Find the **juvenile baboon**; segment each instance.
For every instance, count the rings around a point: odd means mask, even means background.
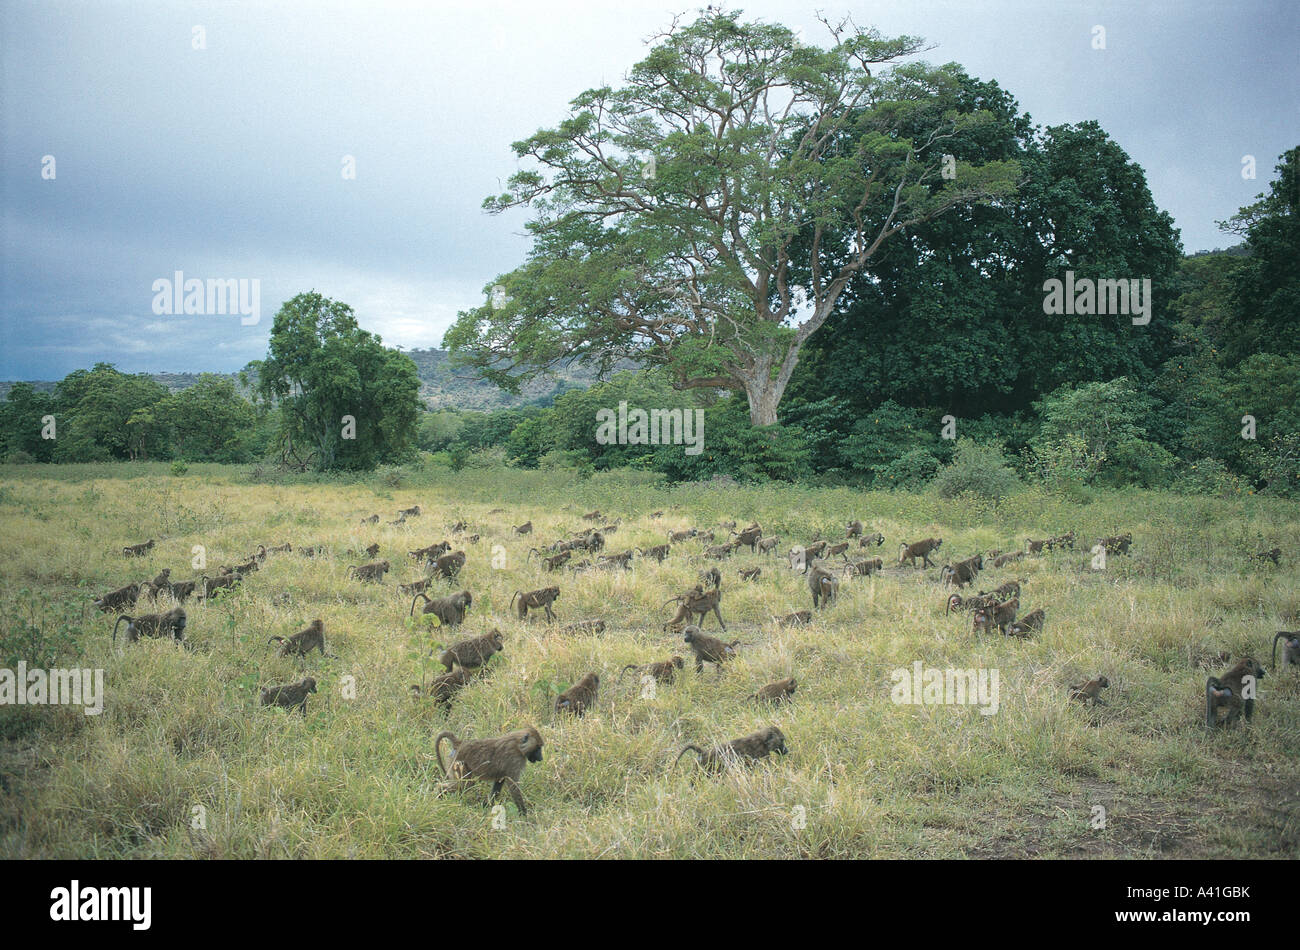
[[[598,556],[598,561],[601,566],[616,567],[626,570],[630,569],[630,564],[634,554],[632,550],[629,550],[615,554]]]
[[[878,557],[849,563],[845,567],[845,572],[847,576],[869,576],[883,569],[883,560]]]
[[[211,600],[223,591],[232,591],[242,583],[242,575],[231,573],[214,578],[210,578],[206,575],[200,575],[203,582],[204,599]]]
[[[619,523],[621,523],[621,519],[619,519],[614,522],[604,525],[600,529],[601,532],[607,535],[617,532]]]
[[[384,560],[360,565],[349,566],[347,573],[359,580],[374,582],[382,582],[384,574],[391,569],[390,561]]]
[[[107,613],[119,611],[126,607],[133,607],[137,602],[141,589],[139,583],[131,583],[103,595],[92,602],[101,611]]]
[[[457,534],[467,532],[469,525],[463,520],[459,520],[451,525],[450,529],[453,534]]]
[[[557,696],[554,706],[556,713],[570,711],[581,718],[584,714],[587,708],[595,704],[599,686],[599,676],[593,672],[588,672],[575,684]]]
[[[413,616],[414,607],[417,600],[423,598],[425,602],[422,608],[422,616],[435,615],[442,626],[457,626],[464,622],[465,616],[472,603],[472,595],[468,590],[463,591],[436,599],[430,599],[427,594],[420,592],[414,596],[408,616]]]
[[[720,560],[730,556],[733,551],[733,546],[729,543],[720,545],[705,547],[704,556]]]
[[[529,726],[497,738],[461,741],[452,732],[444,731],[435,738],[435,753],[444,777],[452,782],[455,787],[463,787],[473,781],[493,782],[489,804],[495,801],[503,787],[507,788],[521,815],[526,815],[527,809],[518,783],[527,762],[543,762],[543,740],[536,728]],[[441,743],[445,739],[451,743],[450,769],[442,762]]]
[[[954,584],[959,588],[971,584],[983,566],[983,555],[977,555],[944,567],[942,574],[943,581],[947,584]]]
[[[734,520],[725,521],[719,522],[719,527],[731,533],[735,533],[737,526],[737,522]]]
[[[323,544],[313,544],[311,545],[303,546],[299,548],[298,552],[301,556],[310,557],[316,557],[324,554],[327,547]]]
[[[833,602],[838,593],[839,581],[828,571],[819,565],[812,568],[808,576],[808,584],[812,597],[814,609],[826,606]]]
[[[369,545],[359,554],[355,551],[349,551],[349,554],[355,556],[360,556],[363,554],[367,557],[372,559],[376,557],[380,550],[380,546],[377,542]]]
[[[1012,596],[1019,597],[1023,580],[1014,580],[1004,583],[991,592],[980,591],[981,596],[989,594],[997,600],[1002,600]]]
[[[1069,695],[1070,699],[1086,703],[1090,702],[1094,705],[1106,705],[1100,698],[1100,691],[1110,687],[1109,680],[1104,676],[1099,676],[1084,683],[1074,684],[1069,687]]]
[[[407,519],[406,515],[400,515],[397,519],[387,522],[387,524],[395,526],[399,526],[405,524]]]
[[[1044,548],[1050,541],[1050,539],[1036,540],[1027,537],[1026,542],[1027,547],[1026,549],[1028,554],[1041,554]]]
[[[317,691],[317,683],[315,679],[309,676],[297,683],[261,688],[260,695],[261,705],[274,705],[291,710],[297,707],[305,718],[307,696]]]
[[[539,551],[539,557],[546,571],[551,572],[564,565],[572,556],[571,551],[566,550],[558,554],[549,557],[541,556]]]
[[[670,553],[670,544],[666,544],[657,545],[643,550],[639,548],[636,549],[641,556],[654,558],[657,562],[662,563]]]
[[[291,553],[293,549],[291,542],[286,542],[280,545],[271,547],[267,549],[269,553]]]
[[[166,588],[169,584],[169,578],[171,572],[169,568],[165,568],[148,583],[156,590]]]
[[[998,627],[999,631],[1005,634],[1009,624],[1015,620],[1019,607],[1019,601],[1017,597],[1004,603],[998,603],[991,607],[980,607],[975,610],[973,625],[977,633],[981,631],[991,633],[994,626]]]
[[[823,557],[826,550],[830,542],[823,540],[817,540],[804,547],[805,563],[805,571],[813,559]]]
[[[663,510],[657,510],[652,512],[648,516],[653,519],[661,518],[664,514]]]
[[[405,595],[413,595],[422,592],[427,591],[433,580],[433,577],[426,577],[407,584],[398,585],[398,592]]]
[[[800,610],[780,618],[775,618],[779,627],[801,626],[810,623],[812,618],[812,612],[808,610]]]
[[[737,533],[735,537],[734,543],[737,547],[742,546],[748,546],[754,552],[758,543],[761,538],[762,531],[761,526],[755,525]]]
[[[784,735],[776,726],[769,726],[750,735],[733,740],[727,744],[706,750],[692,744],[685,746],[674,761],[674,767],[689,750],[697,753],[699,764],[707,771],[721,771],[731,764],[751,764],[773,753],[784,755],[788,753]]]
[[[1107,554],[1116,554],[1127,555],[1132,541],[1132,536],[1130,532],[1125,534],[1103,538],[1098,540],[1097,544],[1102,545]]]
[[[237,575],[242,578],[250,573],[260,570],[260,565],[256,559],[252,559],[245,563],[228,566],[224,565],[219,568],[220,575]]]
[[[698,532],[694,535],[695,539],[701,541],[703,544],[708,545],[712,544],[715,540],[715,534],[712,530],[705,532]]]
[[[581,634],[598,635],[604,632],[607,626],[603,619],[588,619],[564,625],[560,630],[561,635],[574,635]]]
[[[1073,550],[1075,545],[1075,534],[1072,529],[1064,534],[1047,539],[1046,548],[1051,551],[1057,547],[1062,547]]]
[[[859,542],[859,547],[868,547],[874,543],[877,547],[883,545],[885,539],[882,533],[878,532],[862,537]]]
[[[379,523],[381,517],[376,513],[368,517],[360,519],[360,525],[374,525]]]
[[[846,526],[846,537],[851,538],[861,538],[864,530],[863,522],[855,520],[850,522]]]
[[[915,567],[915,557],[921,557],[923,561],[922,568],[935,565],[929,559],[928,555],[938,550],[942,544],[942,539],[928,538],[911,544],[901,543],[899,561],[900,566],[906,560],[910,566]]]
[[[408,556],[416,560],[418,563],[424,561],[433,561],[440,556],[449,552],[451,548],[450,542],[444,541],[442,542],[408,552]]]
[[[314,619],[308,627],[286,639],[280,636],[273,636],[269,638],[268,643],[279,641],[281,645],[278,655],[282,657],[295,656],[305,657],[312,649],[318,649],[323,656],[329,656],[325,648],[323,622],[319,619]]]
[[[678,655],[674,655],[668,660],[640,665],[630,664],[624,667],[620,674],[620,681],[628,670],[635,670],[640,676],[649,675],[657,682],[668,684],[674,683],[676,672],[684,668],[684,659]]]
[[[698,533],[697,529],[692,528],[681,531],[669,531],[667,535],[670,543],[676,543],[685,541],[696,536]]]
[[[698,626],[688,625],[684,631],[684,640],[691,648],[695,656],[696,673],[702,672],[704,662],[714,663],[720,669],[724,660],[736,655],[735,647],[740,643],[739,639],[728,645],[717,638],[702,633]]]
[[[1027,637],[1031,632],[1042,631],[1045,621],[1045,612],[1042,608],[1038,608],[1025,615],[1021,618],[1009,624],[1007,628],[1007,633],[1012,636]]]
[[[465,539],[466,543],[473,544],[477,544],[481,540],[481,536],[478,534],[469,534]]]
[[[518,616],[520,620],[526,620],[528,609],[544,609],[548,623],[556,618],[551,606],[560,594],[559,586],[551,586],[529,592],[516,591],[510,603],[512,607],[518,597]]]
[[[685,609],[687,616],[692,614],[697,615],[697,623],[702,623],[706,616],[711,610],[717,617],[721,627],[725,632],[726,626],[720,614],[720,588],[705,592],[698,584],[695,588],[665,602],[664,606],[676,600]],[[678,617],[669,623],[676,624],[678,619],[683,615],[683,610],[679,608]]]
[[[977,596],[972,596],[964,599],[958,594],[953,594],[948,598],[945,613],[960,610],[974,610],[980,608],[993,608],[998,600],[993,595],[982,593]]]
[[[1252,556],[1257,559],[1266,560],[1271,561],[1274,565],[1278,565],[1282,553],[1280,548],[1274,548],[1269,551],[1258,553]]]
[[[582,520],[591,521],[596,521],[600,520],[605,516],[598,510],[594,510],[582,515]]]
[[[839,555],[847,562],[847,557],[845,553],[849,547],[849,543],[846,541],[828,547],[825,552],[825,558],[830,558]]]
[[[758,701],[778,704],[791,700],[798,684],[793,676],[766,685],[759,689],[752,698]]]
[[[1025,557],[1025,552],[1014,552],[997,556],[992,559],[992,566],[995,568],[1000,568],[1021,560]]]
[[[441,653],[438,660],[450,672],[455,664],[468,669],[484,666],[495,653],[503,653],[503,635],[495,629],[489,633],[456,642]]]
[[[166,613],[141,615],[137,617],[121,614],[114,625],[113,640],[115,644],[118,628],[123,620],[129,622],[124,636],[127,643],[134,643],[142,636],[158,638],[170,636],[178,642],[183,640],[187,619],[184,608],[176,607]]]
[[[1252,658],[1247,657],[1242,659],[1221,677],[1208,677],[1206,685],[1206,726],[1212,728],[1217,722],[1218,709],[1227,709],[1227,714],[1221,722],[1225,725],[1235,722],[1244,710],[1246,721],[1253,717],[1255,701],[1254,695],[1256,681],[1265,677],[1265,669]]]
[[[1279,639],[1284,639],[1282,669],[1286,669],[1290,665],[1300,665],[1300,632],[1279,631],[1275,635],[1272,647],[1272,661],[1276,666],[1276,650]]]
[[[172,582],[168,586],[168,591],[171,597],[178,603],[182,603],[195,592],[197,584],[196,580]]]
[[[125,546],[123,549],[123,555],[128,558],[144,556],[150,550],[154,547],[156,542],[153,538],[146,542],[138,544]]]
[[[533,525],[531,521],[528,521],[523,524],[516,526],[512,525],[512,530],[515,534],[522,535],[531,533],[533,529]]]
[[[700,572],[699,576],[701,581],[706,587],[711,585],[715,589],[719,589],[721,581],[721,574],[717,567],[712,567],[707,570]]]
[[[467,557],[463,549],[437,557],[432,563],[430,570],[432,576],[450,580],[456,577],[467,561]]]
[[[403,518],[420,516],[422,512],[421,508],[418,504],[408,508],[399,510],[398,515]]]
[[[780,542],[779,537],[775,536],[759,539],[756,543],[756,552],[766,554],[775,552],[779,546]]]
[[[437,675],[431,680],[427,689],[422,691],[419,685],[414,685],[410,688],[416,697],[422,695],[433,700],[436,705],[449,705],[457,692],[470,682],[470,676],[464,668],[458,668],[450,672]]]
[[[753,581],[758,579],[761,575],[762,567],[755,567],[750,569],[740,569],[738,573],[741,579],[747,581]]]

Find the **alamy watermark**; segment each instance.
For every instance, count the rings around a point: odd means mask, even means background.
[[[648,411],[640,408],[629,409],[626,400],[619,402],[617,414],[614,409],[604,408],[596,412],[596,442],[601,445],[617,444],[624,445],[686,445],[685,454],[689,456],[702,454],[704,434],[704,409],[652,409]]]
[[[995,669],[955,669],[925,668],[920,660],[916,660],[911,670],[899,668],[890,673],[895,685],[891,691],[891,699],[896,704],[935,705],[978,705],[980,713],[987,716],[997,714],[999,707],[999,671]]]
[[[173,279],[157,278],[150,287],[155,293],[152,303],[152,312],[157,315],[196,315],[241,314],[241,325],[247,326],[257,324],[260,319],[260,278],[209,278],[205,281],[197,278],[185,279],[182,271],[175,271]]]
[[[19,661],[17,671],[0,667],[0,705],[83,705],[87,716],[98,715],[103,712],[104,669],[27,669],[25,661]]]
[[[1151,278],[1107,279],[1075,278],[1073,270],[1066,270],[1064,281],[1053,277],[1042,284],[1046,295],[1043,304],[1043,313],[1051,315],[1132,314],[1132,325],[1147,325],[1151,319]]]

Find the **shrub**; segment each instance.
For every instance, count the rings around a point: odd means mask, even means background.
[[[1019,478],[1008,466],[1006,457],[998,444],[981,444],[969,439],[959,439],[956,447],[953,463],[940,470],[933,483],[942,497],[952,498],[964,493],[970,493],[983,498],[996,500],[1006,496],[1019,486]]]
[[[874,486],[878,488],[919,488],[934,478],[940,467],[940,460],[927,449],[917,448],[906,452],[888,464],[873,466],[874,478]]]
[[[171,463],[170,470],[170,475],[178,477],[185,475],[188,470],[188,466],[182,459],[176,459]]]

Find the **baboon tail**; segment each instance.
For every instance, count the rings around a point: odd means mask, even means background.
[[[695,751],[698,755],[703,756],[705,752],[697,746],[692,744],[689,744],[683,748],[674,761],[672,769],[675,769],[681,757],[685,755],[689,751]]]
[[[435,739],[435,752],[438,763],[445,778],[449,778],[449,773],[443,761],[441,751],[441,742],[445,739],[451,742],[452,750],[452,757],[453,761],[458,741],[454,733],[447,731],[442,731]]]

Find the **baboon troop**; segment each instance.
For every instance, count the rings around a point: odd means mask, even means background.
[[[586,709],[595,704],[599,686],[599,676],[593,672],[588,672],[575,684],[558,695],[554,706],[556,713],[569,712],[579,717],[584,716]]]
[[[165,613],[148,614],[134,617],[125,614],[118,617],[113,630],[113,642],[115,643],[118,629],[123,620],[127,621],[127,627],[124,636],[127,643],[135,643],[142,636],[154,638],[172,637],[177,642],[182,641],[187,622],[187,616],[184,608],[176,607]]]
[[[495,629],[489,633],[459,641],[446,649],[439,656],[438,660],[449,672],[457,665],[468,670],[484,666],[493,655],[504,652],[503,635]]]
[[[774,753],[784,755],[788,753],[784,735],[778,727],[770,726],[749,735],[733,740],[725,745],[713,747],[707,750],[693,744],[685,746],[674,761],[674,767],[689,750],[697,753],[699,764],[707,771],[721,771],[732,764],[751,764]]]
[[[518,618],[526,621],[528,609],[544,609],[548,624],[556,618],[551,605],[560,595],[560,590],[558,586],[551,586],[529,592],[516,591],[510,602],[513,607],[518,600]]]
[[[317,692],[317,681],[309,676],[297,683],[261,688],[260,695],[261,706],[274,705],[291,710],[297,708],[305,718],[308,694]]]
[[[1244,711],[1245,719],[1249,722],[1253,716],[1257,681],[1265,677],[1265,669],[1252,658],[1247,657],[1240,660],[1221,677],[1208,677],[1205,689],[1207,727],[1212,728],[1217,724],[1228,725],[1237,721]],[[1218,710],[1224,710],[1226,714],[1222,719],[1218,719]]]
[[[521,816],[528,812],[518,783],[527,762],[543,762],[543,740],[536,727],[529,726],[497,738],[460,741],[453,732],[443,731],[435,739],[435,754],[444,777],[452,782],[454,787],[463,787],[473,781],[493,782],[489,804],[494,803],[503,787],[507,788]],[[441,747],[444,738],[451,746],[450,765],[444,764]]]

